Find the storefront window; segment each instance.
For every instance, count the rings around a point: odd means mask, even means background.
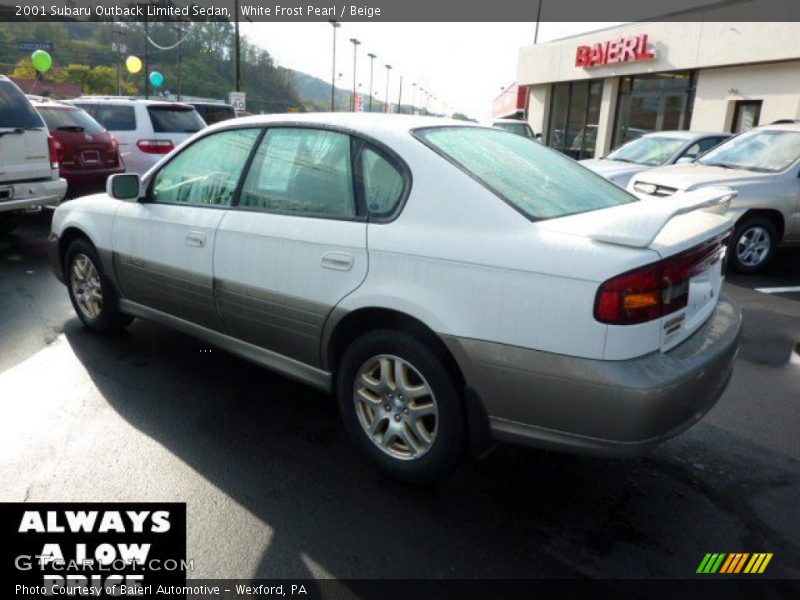
[[[759,124],[760,113],[762,104],[762,100],[749,100],[747,101],[737,101],[735,105],[732,130],[731,132],[735,134],[751,130]]]
[[[602,91],[602,81],[583,81],[553,85],[552,99],[547,139],[548,145],[576,159],[593,158],[595,149]]]
[[[689,128],[695,85],[694,72],[663,73],[631,76],[622,78],[620,84],[614,132],[613,147],[616,148],[643,135],[654,131],[675,130],[684,130]]]

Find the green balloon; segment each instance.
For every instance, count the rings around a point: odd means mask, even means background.
[[[33,52],[31,57],[32,63],[35,69],[40,72],[43,73],[47,72],[52,66],[52,58],[48,52],[40,49]]]

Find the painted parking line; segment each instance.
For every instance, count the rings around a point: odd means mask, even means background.
[[[788,287],[771,287],[755,288],[755,292],[756,291],[763,293],[772,294],[791,293],[795,293],[800,292],[800,286],[790,286]]]

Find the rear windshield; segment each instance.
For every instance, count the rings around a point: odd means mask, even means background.
[[[109,104],[98,104],[94,105],[84,105],[88,108],[93,107],[92,116],[104,127],[110,131],[132,131],[136,130],[136,121],[134,107]]]
[[[14,84],[9,81],[0,81],[0,127],[5,128],[41,128],[45,126],[42,120],[27,98],[20,91]]]
[[[195,104],[194,107],[205,122],[205,123],[209,125],[226,120],[235,118],[236,116],[235,112],[232,106],[228,105],[223,105]]]
[[[40,106],[38,110],[50,131],[69,131],[91,133],[98,133],[103,131],[103,127],[84,110],[77,108],[47,107]]]
[[[634,202],[636,198],[615,185],[563,155],[534,141],[496,129],[472,127],[445,127],[416,130],[415,135],[423,142],[452,162],[531,219],[544,219],[558,217]]]
[[[204,128],[206,124],[192,107],[166,106],[148,106],[148,110],[153,126],[154,132],[159,133],[194,133]]]

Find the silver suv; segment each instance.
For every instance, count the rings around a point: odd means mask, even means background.
[[[7,77],[0,75],[0,235],[8,233],[16,227],[20,215],[26,211],[48,204],[58,204],[66,194],[67,182],[59,176],[59,167],[56,147],[42,119],[21,90]]]

